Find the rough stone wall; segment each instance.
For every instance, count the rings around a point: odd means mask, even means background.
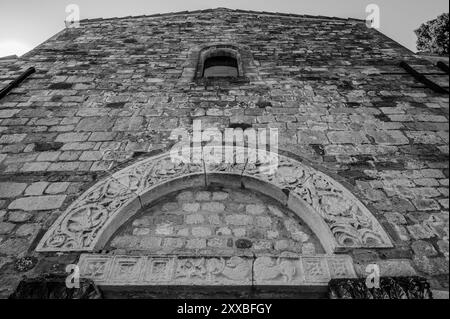
[[[194,254],[220,256],[237,256],[243,252],[261,255],[268,254],[279,256],[283,253],[302,254],[306,255],[325,254],[317,238],[307,226],[302,224],[297,216],[272,199],[246,190],[216,189],[189,189],[174,194],[153,207],[145,209],[113,236],[109,248],[113,249],[115,254],[139,252],[146,252],[152,254]]]
[[[38,255],[40,264],[28,276],[50,269],[53,262],[65,258],[33,253],[34,248],[42,233],[71,202],[92,184],[119,166],[127,165],[156,151],[169,148],[173,142],[168,139],[171,130],[178,127],[191,128],[193,119],[201,119],[203,126],[228,127],[233,124],[247,124],[256,127],[277,127],[280,134],[280,147],[297,155],[315,167],[342,182],[371,209],[390,235],[395,245],[393,249],[352,251],[353,258],[363,274],[365,263],[381,262],[383,274],[416,272],[429,278],[434,288],[448,288],[448,151],[448,95],[433,93],[397,66],[404,59],[421,71],[439,73],[430,62],[418,59],[405,49],[376,31],[367,29],[362,21],[249,13],[222,9],[194,13],[163,16],[84,21],[79,29],[65,30],[17,61],[0,62],[2,87],[21,71],[33,65],[38,71],[0,102],[0,295],[5,296],[11,292],[22,275],[14,270],[14,258],[30,254]],[[193,47],[214,42],[224,42],[247,46],[251,52],[259,81],[208,85],[180,81]],[[102,156],[107,149],[115,150],[111,159]]]

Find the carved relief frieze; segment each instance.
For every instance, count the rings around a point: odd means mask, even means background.
[[[289,286],[302,285],[325,285],[333,278],[356,278],[351,258],[347,256],[334,256],[326,255],[290,257],[292,258],[262,256],[257,258],[236,256],[228,257],[167,257],[137,256],[114,256],[83,254],[80,258],[80,277],[94,280],[97,284],[110,285],[285,285]]]

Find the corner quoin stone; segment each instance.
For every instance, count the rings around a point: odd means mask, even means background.
[[[66,197],[65,195],[59,195],[55,196],[43,196],[20,198],[15,200],[10,204],[8,208],[12,210],[20,210],[31,211],[48,210],[55,209],[61,207]]]

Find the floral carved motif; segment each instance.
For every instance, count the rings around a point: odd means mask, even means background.
[[[337,243],[337,247],[391,247],[392,245],[389,238],[375,218],[359,200],[341,185],[328,176],[312,168],[292,159],[283,156],[279,156],[277,165],[277,169],[270,174],[264,173],[260,173],[260,169],[256,165],[251,165],[245,170],[245,175],[258,178],[271,184],[275,185],[281,189],[286,190],[300,198],[306,203],[317,213],[321,216],[334,236]]]
[[[319,215],[331,232],[336,248],[375,247],[392,247],[389,238],[375,218],[357,198],[341,185],[328,176],[291,158],[271,153],[267,156],[258,157],[259,163],[204,163],[192,164],[172,161],[170,154],[164,154],[141,161],[109,176],[92,187],[74,202],[56,221],[44,236],[38,246],[37,251],[94,251],[98,238],[129,204],[136,200],[140,202],[140,198],[153,188],[179,178],[195,175],[205,175],[216,173],[253,178],[296,196],[309,206],[314,213]]]

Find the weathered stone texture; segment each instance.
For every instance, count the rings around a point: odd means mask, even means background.
[[[111,241],[109,245],[112,250],[125,250],[129,252],[138,251],[174,253],[204,253],[220,255],[226,254],[231,255],[252,252],[260,255],[264,253],[272,253],[277,254],[281,252],[302,253],[310,255],[323,253],[323,249],[311,230],[293,213],[266,197],[249,191],[224,189],[208,190],[191,189],[183,191],[166,198],[161,204],[145,209],[133,220],[128,223]],[[239,243],[240,240],[249,244],[243,250]]]
[[[80,28],[65,30],[20,59],[0,62],[0,87],[4,86],[27,67],[34,66],[38,71],[0,102],[0,216],[2,233],[0,237],[0,258],[11,258],[29,250],[35,227],[48,228],[54,218],[96,180],[133,158],[161,149],[167,150],[173,143],[169,138],[171,130],[177,127],[191,129],[193,119],[201,119],[204,127],[213,126],[223,129],[232,125],[249,125],[255,128],[275,127],[279,129],[280,147],[310,162],[321,171],[330,172],[352,190],[374,213],[394,241],[395,247],[386,253],[393,259],[403,259],[399,251],[406,251],[417,272],[432,279],[437,288],[448,287],[448,273],[449,95],[435,93],[417,82],[397,65],[403,60],[418,68],[434,73],[440,72],[431,62],[420,59],[396,43],[374,30],[366,29],[364,21],[260,14],[221,9],[210,11],[163,16],[83,21]],[[257,206],[216,219],[226,198],[224,194],[197,193],[194,201],[186,200],[181,209],[192,216],[185,220],[186,228],[210,226],[196,229],[197,237],[182,243],[191,249],[228,246],[228,242],[216,239],[208,241],[202,236],[211,233],[213,224],[223,236],[242,237],[251,222],[270,231],[257,245],[265,247],[279,236],[266,219],[256,219],[269,213]],[[194,51],[199,46],[218,42],[231,43],[246,50],[252,63],[245,82],[199,83],[190,78],[189,64],[196,63]],[[180,247],[180,241],[164,241],[140,231],[147,239],[139,243],[144,247]],[[180,228],[160,227],[159,234],[188,233]],[[135,247],[134,236],[122,238],[124,247]],[[284,250],[290,244],[281,240],[273,245]],[[199,211],[209,211],[209,218]]]

